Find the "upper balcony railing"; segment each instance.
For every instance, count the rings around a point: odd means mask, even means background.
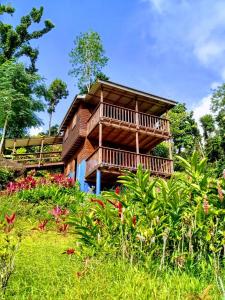
[[[125,126],[137,128],[146,130],[165,135],[169,136],[169,119],[163,118],[140,112],[136,112],[135,110],[129,109],[122,107],[116,106],[112,104],[106,103],[102,102],[104,103],[100,103],[88,121],[87,132],[88,135],[100,121],[109,121],[112,123],[118,123]]]
[[[137,154],[133,152],[104,147],[100,147],[87,159],[86,170],[86,176],[88,176],[98,168],[100,167],[104,167],[117,168],[122,170],[127,169],[133,171],[137,170],[138,165],[141,164],[144,169],[148,169],[152,174],[166,176],[170,176],[173,171],[173,161],[169,159],[143,154]]]

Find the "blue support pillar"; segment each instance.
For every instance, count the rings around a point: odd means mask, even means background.
[[[87,181],[86,183],[85,177],[86,167],[86,161],[84,160],[79,164],[77,164],[76,174],[76,178],[80,185],[80,189],[81,191],[88,192],[90,190],[90,186]]]
[[[96,172],[96,195],[99,195],[101,192],[101,172],[102,171],[98,170]]]

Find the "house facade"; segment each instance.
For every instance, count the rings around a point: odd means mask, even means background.
[[[88,94],[81,96],[76,96],[69,109],[60,127],[60,130],[63,136],[62,153],[62,159],[64,163],[65,175],[72,177],[79,181],[82,190],[87,192],[90,187],[95,186],[97,195],[103,186],[113,186],[116,182],[117,177],[125,170],[135,171],[140,163],[144,169],[149,169],[152,175],[169,177],[173,171],[173,164],[171,150],[170,146],[170,155],[168,159],[149,155],[150,151],[157,145],[163,141],[169,141],[171,137],[169,122],[167,115],[168,110],[175,106],[176,102],[157,96],[146,93],[108,81],[98,80],[91,88]]]

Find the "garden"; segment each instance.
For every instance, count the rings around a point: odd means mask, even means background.
[[[121,176],[115,189],[103,192],[100,196],[80,191],[78,183],[60,174],[37,173],[31,172],[25,177],[20,177],[6,185],[6,192],[0,197],[0,266],[1,299],[223,299],[225,295],[224,284],[225,234],[224,224],[225,208],[225,173],[219,178],[214,178],[209,173],[206,159],[200,159],[196,151],[189,162],[183,158],[178,158],[185,170],[185,173],[175,173],[170,179],[154,178],[139,166],[137,173],[126,172]]]

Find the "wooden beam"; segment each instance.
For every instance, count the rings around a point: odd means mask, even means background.
[[[44,139],[42,139],[41,144],[40,150],[39,163],[39,167],[41,165],[42,153],[43,151]]]

